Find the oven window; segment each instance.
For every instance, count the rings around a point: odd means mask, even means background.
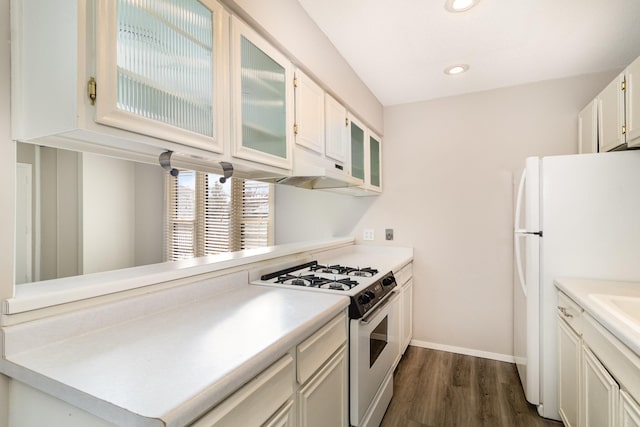
[[[372,367],[387,344],[388,340],[388,318],[386,315],[382,320],[370,334],[370,367]]]

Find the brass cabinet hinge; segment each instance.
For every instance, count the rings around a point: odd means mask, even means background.
[[[297,135],[298,133],[298,125],[296,124],[294,124],[294,135]]]
[[[622,127],[622,135],[625,135],[626,133],[626,127],[624,124]]]
[[[298,86],[298,81],[297,77],[294,76],[293,83],[294,88],[297,88]]]
[[[345,118],[345,126],[349,126],[350,123],[348,118]]]
[[[626,80],[623,80],[621,84],[621,90],[624,91],[626,90]]]
[[[88,82],[87,87],[87,93],[90,100],[91,105],[95,105],[95,101],[97,96],[97,85],[96,81],[94,77],[91,77]]]

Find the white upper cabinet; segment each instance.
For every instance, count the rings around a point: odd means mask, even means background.
[[[626,140],[629,147],[640,147],[640,57],[625,69],[625,74],[626,88],[625,92],[626,110]]]
[[[99,89],[96,104],[96,120],[101,123],[222,153],[223,96],[224,82],[222,77],[224,70],[223,52],[227,51],[228,20],[222,7],[214,1],[141,0],[136,2],[119,0],[98,2],[97,37],[96,77]]]
[[[346,108],[332,97],[328,94],[325,94],[325,155],[330,158],[344,165],[347,163],[347,149],[349,142],[349,130],[350,130]]]
[[[624,94],[623,90],[624,80],[624,73],[620,73],[597,97],[598,109],[598,136],[600,152],[610,151],[620,147],[625,144],[624,123]]]
[[[351,115],[349,116],[350,136],[350,146],[351,174],[353,177],[365,181],[365,156],[366,136],[365,132],[366,128],[358,119]]]
[[[231,23],[231,70],[233,154],[236,157],[285,169],[291,169],[292,161],[293,119],[293,66],[285,56],[274,48],[262,37],[233,15]]]
[[[578,153],[583,154],[594,153],[598,152],[598,131],[597,120],[598,116],[597,111],[597,103],[594,98],[579,114],[578,119]]]
[[[600,92],[595,99],[591,102],[579,113],[578,122],[578,135],[579,153],[586,153],[601,152],[630,148],[640,147],[640,90],[638,89],[640,72],[640,56],[621,73]]]
[[[197,1],[145,0],[134,2],[119,0],[110,1],[16,0],[12,2],[12,50],[13,130],[15,139],[74,149],[92,149],[88,142],[105,151],[156,155],[161,150],[178,150],[187,147],[218,153],[223,151],[225,80],[228,47],[228,15],[218,3],[212,0]]]
[[[325,95],[324,90],[300,70],[296,70],[294,79],[295,83],[295,138],[296,144],[307,148],[319,154],[323,154],[325,143]]]
[[[367,166],[365,183],[368,189],[375,191],[382,192],[381,160],[382,154],[381,138],[369,131],[368,136],[368,144],[366,148]]]

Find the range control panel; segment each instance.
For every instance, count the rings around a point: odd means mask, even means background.
[[[389,272],[380,279],[352,297],[349,309],[349,316],[353,319],[358,319],[372,309],[388,294],[389,294],[396,285],[396,282],[392,272]]]

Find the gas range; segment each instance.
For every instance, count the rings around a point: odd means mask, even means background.
[[[350,296],[349,316],[353,319],[359,319],[389,295],[396,284],[393,274],[389,272],[382,274],[376,269],[371,267],[357,267],[334,264],[321,264],[314,260],[309,262],[280,269],[260,276],[260,280],[252,283],[259,284],[293,288],[303,290],[340,293]]]

